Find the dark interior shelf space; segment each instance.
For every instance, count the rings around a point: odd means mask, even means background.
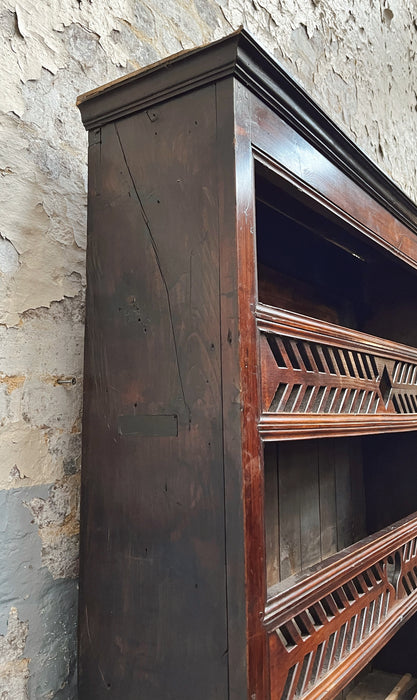
[[[406,433],[373,435],[358,437],[332,438],[274,443],[266,443],[264,447],[266,559],[268,587],[302,572],[364,538],[406,517],[416,510],[417,480],[415,469],[415,456],[417,449],[417,431]],[[401,477],[397,466],[401,464]]]
[[[365,237],[351,225],[336,216],[322,205],[296,190],[262,166],[258,166],[256,173],[256,214],[258,281],[258,296],[260,302],[417,347],[417,327],[415,323],[415,310],[417,303],[417,276],[415,270]]]

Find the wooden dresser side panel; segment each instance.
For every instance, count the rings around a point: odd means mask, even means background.
[[[91,135],[88,271],[80,594],[80,700],[94,700],[100,698],[162,700],[224,700],[228,696],[221,371],[215,86],[210,86],[106,126]]]

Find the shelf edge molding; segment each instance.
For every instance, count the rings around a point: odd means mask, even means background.
[[[262,414],[259,423],[259,431],[263,441],[271,441],[351,436],[376,434],[384,432],[403,432],[417,430],[417,415],[348,415],[314,414],[310,415],[298,414],[289,415],[281,414],[274,415],[270,414]]]
[[[376,652],[417,609],[417,513],[351,546],[310,571],[277,584],[285,589],[269,600],[265,611],[264,624],[268,634],[271,662],[270,666],[271,696],[291,700],[301,698],[305,700],[334,697],[335,688],[341,688],[373,657]],[[329,688],[328,679],[331,673],[331,684]]]
[[[417,363],[417,348],[365,333],[357,330],[344,327],[297,313],[264,304],[257,304],[256,311],[257,326],[260,331],[286,335],[306,340],[331,344],[358,351],[369,352],[389,358],[408,361]]]

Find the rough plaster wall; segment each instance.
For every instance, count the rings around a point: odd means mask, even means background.
[[[415,0],[248,0],[111,0],[19,0],[0,0],[0,18],[0,334],[0,700],[57,698],[72,700],[77,697],[74,684],[79,471],[86,201],[86,138],[74,105],[78,94],[181,49],[217,38],[244,24],[349,134],[412,198],[417,199],[417,174],[414,154],[417,141],[417,8]],[[76,376],[77,385],[57,383]]]

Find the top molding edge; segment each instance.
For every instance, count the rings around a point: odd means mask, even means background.
[[[147,109],[160,102],[228,77],[235,77],[254,93],[316,148],[417,235],[417,205],[357,146],[341,130],[282,67],[253,38],[243,27],[235,32],[217,41],[198,48],[181,52],[82,95],[76,100],[86,130],[95,130],[109,122],[122,118],[140,110]]]

